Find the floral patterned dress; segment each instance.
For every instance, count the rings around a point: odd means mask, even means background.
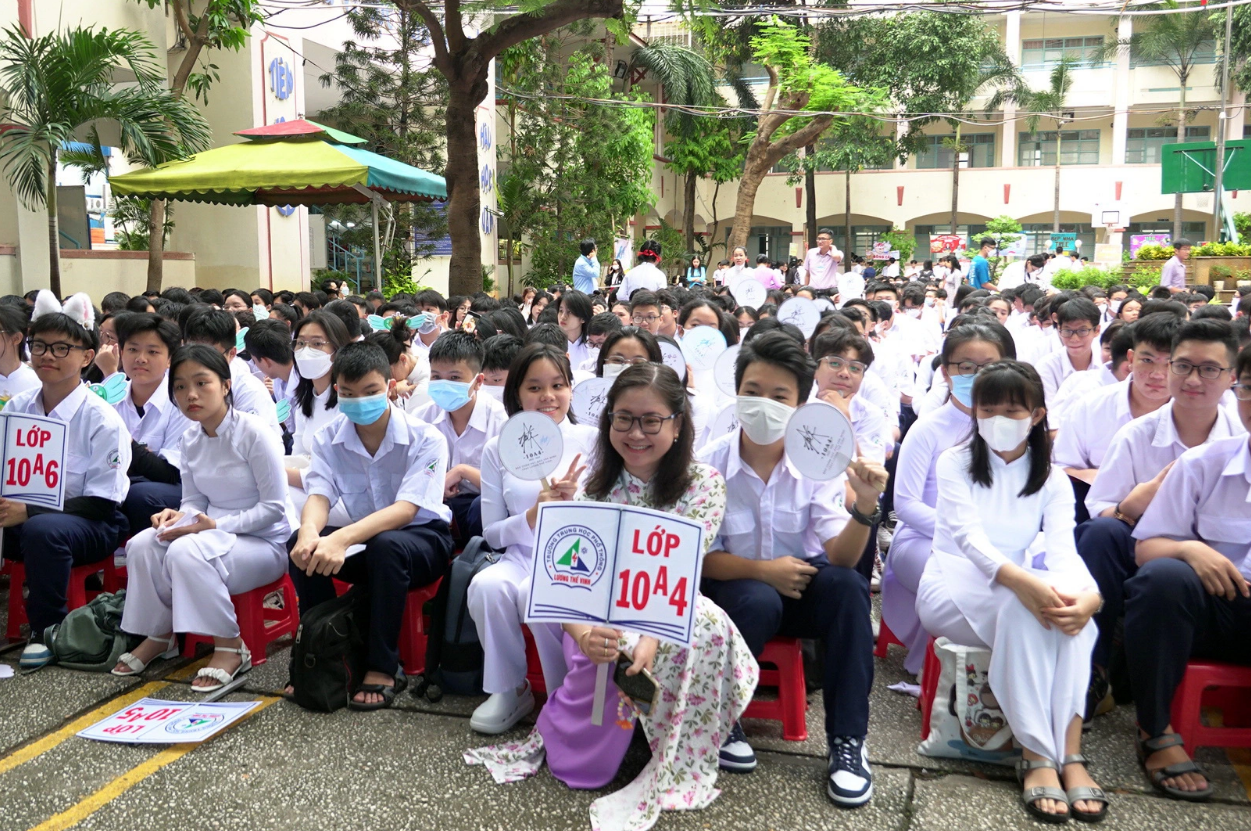
[[[612,780],[629,743],[635,718],[641,719],[653,756],[636,778],[621,790],[593,801],[589,815],[594,831],[645,831],[655,825],[661,810],[691,810],[707,807],[715,798],[720,744],[752,699],[760,668],[728,615],[703,595],[697,595],[692,643],[689,648],[661,641],[651,671],[661,690],[649,714],[642,713],[610,682],[603,727],[593,727],[590,721],[596,665],[584,656],[567,633],[563,641],[570,668],[563,684],[549,699],[533,732],[525,740],[466,751],[466,763],[485,765],[497,783],[514,782],[535,774],[547,757],[552,772],[572,787],[597,788]],[[722,521],[726,503],[726,485],[720,474],[708,465],[692,464],[692,484],[670,512],[705,523],[705,554],[712,543]],[[652,508],[646,497],[647,484],[623,471],[618,483],[603,501]],[[640,635],[625,633],[621,650],[631,653]]]

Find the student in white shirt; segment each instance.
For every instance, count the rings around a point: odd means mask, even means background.
[[[1100,587],[1106,605],[1096,619],[1101,634],[1093,655],[1093,670],[1087,717],[1094,718],[1097,705],[1109,695],[1105,669],[1110,665],[1113,632],[1124,609],[1124,584],[1138,572],[1132,536],[1133,528],[1157,496],[1160,486],[1176,459],[1188,449],[1244,433],[1238,416],[1220,404],[1230,386],[1238,342],[1229,323],[1211,320],[1185,322],[1178,331],[1170,357],[1168,385],[1171,401],[1153,412],[1129,422],[1115,434],[1087,496],[1086,505],[1092,519],[1077,528],[1077,548]]]
[[[572,367],[579,367],[591,357],[592,350],[587,341],[587,326],[593,315],[589,297],[577,291],[570,290],[563,293],[558,302],[558,325],[566,337],[568,342],[566,350]]]
[[[874,359],[874,352],[868,340],[857,333],[848,321],[848,326],[834,326],[814,338],[812,346],[812,354],[817,364],[815,375],[815,398],[835,406],[851,421],[855,432],[858,453],[880,464],[885,464],[888,444],[891,440],[892,426],[884,411],[858,394]]]
[[[388,401],[392,379],[386,354],[371,343],[350,343],[337,352],[332,370],[340,415],[314,436],[307,485],[308,494],[298,533],[289,540],[290,572],[300,600],[301,613],[335,597],[333,578],[367,586],[368,612],[366,674],[348,704],[351,709],[374,710],[389,707],[408,682],[400,666],[398,645],[408,590],[423,587],[446,574],[453,548],[449,526],[451,513],[442,500],[448,457],[447,444],[435,429],[414,419]],[[329,525],[330,509],[341,501],[350,523],[340,527]],[[362,552],[349,557],[348,548],[363,544]]]
[[[412,339],[410,346],[414,354],[425,356],[431,346],[441,333],[448,330],[450,317],[446,299],[437,290],[426,289],[414,295],[413,302],[420,314],[415,318],[407,318],[404,324],[418,333]],[[536,318],[541,308],[534,312]]]
[[[1117,341],[1117,335],[1127,326],[1121,321],[1114,320],[1102,327],[1099,337],[1101,359],[1099,368],[1084,372],[1074,372],[1062,382],[1051,402],[1049,410],[1049,421],[1054,427],[1063,422],[1070,407],[1080,400],[1102,387],[1113,385],[1124,380],[1128,373],[1128,368],[1124,366],[1126,354],[1132,346],[1128,333],[1119,339],[1122,349],[1114,354],[1114,345]]]
[[[535,507],[541,488],[540,482],[520,479],[505,470],[500,459],[499,436],[494,437],[484,447],[481,472],[481,515],[486,543],[504,552],[498,562],[479,573],[468,587],[467,604],[482,643],[484,655],[483,688],[491,697],[476,709],[470,721],[471,728],[481,733],[498,734],[509,729],[534,708],[534,698],[526,679],[526,650],[522,629],[533,557]],[[586,462],[597,440],[596,428],[578,424],[571,410],[572,374],[566,355],[556,347],[536,342],[523,348],[512,363],[504,390],[504,406],[510,416],[522,411],[543,412],[559,424],[564,442],[563,456],[557,470],[562,473],[578,468],[577,462]],[[562,638],[559,626],[530,626],[541,659],[548,690],[556,690],[564,676]]]
[[[281,439],[281,429],[277,419],[276,405],[262,381],[255,377],[245,363],[237,357],[237,322],[229,312],[205,307],[202,311],[198,309],[183,322],[183,344],[201,343],[218,348],[231,366],[233,406],[239,411],[256,415]]]
[[[150,526],[152,516],[180,504],[183,492],[179,469],[183,434],[192,425],[168,394],[170,358],[180,345],[180,333],[176,325],[151,313],[122,313],[115,318],[122,370],[129,379],[123,399],[114,405],[132,440],[132,462],[129,470],[130,486],[123,508],[133,535]]]
[[[617,292],[617,297],[620,301],[629,302],[634,291],[645,290],[655,292],[664,288],[668,282],[664,272],[657,267],[661,259],[661,244],[654,240],[646,240],[637,255],[638,265],[627,271]]]
[[[431,345],[430,356],[432,376],[429,391],[432,401],[414,413],[416,418],[433,426],[442,434],[449,448],[449,465],[444,484],[444,502],[451,509],[454,520],[454,540],[461,548],[470,538],[482,535],[480,496],[482,455],[486,443],[497,435],[507,418],[503,405],[489,396],[479,394],[484,380],[482,372],[484,346],[473,335],[463,332],[447,332]]]
[[[223,356],[210,346],[190,345],[176,351],[170,368],[167,395],[175,401],[188,425],[179,456],[182,495],[179,509],[166,509],[150,517],[146,530],[137,529],[127,546],[127,600],[122,621],[124,631],[147,637],[143,643],[121,656],[113,675],[137,675],[159,654],[177,655],[176,632],[213,636],[215,650],[207,666],[199,670],[190,687],[205,694],[220,688],[251,668],[251,655],[242,640],[231,597],[277,581],[286,570],[286,544],[295,520],[288,512],[281,443],[256,416],[235,411],[230,405],[231,372]],[[188,515],[196,521],[180,527],[171,527]],[[119,341],[127,324],[119,319]]]
[[[24,363],[27,319],[24,309],[18,306],[7,304],[0,304],[0,407],[18,393],[41,386],[39,378],[30,366]]]
[[[1045,820],[1071,813],[1091,822],[1104,819],[1109,801],[1086,771],[1081,753],[1082,718],[1089,675],[1089,657],[1097,634],[1090,620],[1102,602],[1093,579],[1073,547],[1074,497],[1065,473],[1050,464],[1050,442],[1041,380],[1032,366],[1005,360],[978,373],[972,390],[977,429],[969,444],[948,449],[938,458],[937,519],[933,556],[928,559],[917,594],[917,612],[928,633],[960,644],[992,648],[988,681],[1023,753],[1017,770],[1025,788],[1021,798],[1030,814]],[[1030,548],[1041,531],[1046,541],[1042,567],[1036,566]]]
[[[331,373],[334,356],[351,341],[351,336],[338,318],[330,313],[318,310],[301,319],[293,330],[294,360],[301,378],[296,388],[294,407],[295,430],[293,436],[292,456],[310,457],[317,431],[335,420],[339,414],[337,407],[338,398]],[[294,488],[304,489],[309,469],[288,467],[287,472],[288,483]],[[297,510],[302,508],[302,502],[297,502]]]
[[[1089,300],[1082,296],[1065,301],[1055,312],[1055,325],[1058,330],[1064,349],[1047,355],[1034,363],[1043,382],[1049,404],[1053,401],[1061,385],[1072,373],[1100,369],[1101,363],[1097,356],[1099,347],[1096,342],[1099,331],[1100,314],[1098,308]]]
[[[428,388],[431,375],[427,349],[413,349],[411,345],[416,338],[416,331],[402,324],[393,327],[389,330],[371,333],[366,339],[383,349],[391,363],[392,377],[396,382],[391,399],[409,413],[413,414],[430,402]]]
[[[0,499],[0,524],[4,529],[4,557],[25,563],[27,589],[26,608],[32,638],[22,652],[21,665],[28,670],[41,667],[54,660],[50,649],[41,642],[47,628],[62,621],[67,613],[66,597],[72,566],[98,562],[111,556],[126,534],[127,522],[120,508],[129,488],[130,440],[118,412],[81,382],[81,372],[92,364],[98,344],[90,298],[79,292],[62,306],[49,291],[38,292],[29,330],[31,361],[42,385],[18,394],[5,405],[5,412],[49,417],[66,423],[66,444],[62,474],[65,503],[62,511]]]
[[[478,394],[493,398],[502,404],[503,400],[503,393],[507,380],[511,363],[524,345],[520,339],[513,335],[501,334],[489,338],[483,343],[484,351],[482,371],[484,380]]]
[[[727,507],[720,533],[704,563],[701,592],[730,615],[754,655],[759,656],[772,637],[820,637],[824,645],[824,703],[828,758],[826,794],[841,807],[859,807],[871,799],[873,786],[867,750],[868,698],[873,672],[868,580],[853,569],[864,553],[871,527],[881,514],[877,502],[888,478],[884,467],[866,458],[856,458],[845,474],[825,483],[803,478],[783,452],[786,424],[796,407],[808,399],[816,367],[802,347],[785,332],[768,332],[743,343],[736,362],[737,414],[742,428],[712,442],[699,454],[699,460],[723,473],[727,487]],[[757,760],[737,724],[721,749],[721,767],[743,771],[754,769]],[[856,501],[846,506],[844,496],[849,485]]]
[[[976,375],[987,366],[1014,355],[1010,337],[1002,327],[990,322],[955,326],[948,332],[942,354],[942,373],[953,391],[945,404],[919,419],[904,437],[898,453],[894,479],[894,509],[898,517],[882,581],[882,619],[909,651],[904,665],[908,673],[918,674],[923,664],[928,636],[916,615],[916,592],[933,546],[936,523],[937,485],[936,466],[940,453],[967,440],[974,428],[972,412],[972,388]]]
[[[284,446],[290,454],[294,429],[295,393],[301,377],[294,363],[291,329],[284,323],[275,319],[259,320],[250,327],[244,337],[246,349],[252,362],[261,373],[276,404],[286,403],[290,412],[283,424]]]
[[[1200,658],[1247,665],[1246,634],[1251,626],[1251,514],[1248,510],[1248,491],[1251,486],[1251,448],[1246,434],[1213,441],[1182,453],[1134,530],[1139,573],[1125,584],[1125,638],[1129,672],[1134,691],[1143,763],[1154,786],[1169,796],[1190,800],[1207,799],[1213,792],[1204,771],[1191,761],[1169,723],[1173,697],[1191,659]],[[1243,429],[1251,431],[1251,349],[1243,348],[1237,357],[1234,388]]]

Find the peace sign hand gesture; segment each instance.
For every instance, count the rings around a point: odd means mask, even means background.
[[[577,492],[579,479],[586,468],[585,464],[579,467],[578,463],[581,459],[581,454],[577,454],[562,479],[550,482],[545,479],[543,488],[538,497],[538,502],[568,501],[573,499]]]

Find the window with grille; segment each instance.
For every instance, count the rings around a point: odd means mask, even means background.
[[[1035,39],[1030,39],[1022,41],[1021,68],[1025,71],[1049,69],[1054,68],[1064,56],[1078,61],[1087,68],[1094,62],[1103,46],[1104,38],[1100,36]]]
[[[1127,132],[1126,162],[1133,164],[1160,164],[1162,159],[1162,148],[1165,144],[1176,143],[1176,127],[1154,127],[1152,128],[1131,128]],[[1210,128],[1206,126],[1191,126],[1186,128],[1186,140],[1205,141],[1210,140]]]
[[[961,141],[967,149],[961,153],[960,168],[991,167],[995,166],[995,135],[991,133],[961,135]],[[916,168],[921,169],[950,169],[953,165],[953,149],[948,145],[954,138],[954,134],[927,136],[928,143],[924,150],[916,155]]]
[[[1060,141],[1061,165],[1087,165],[1099,163],[1100,130],[1065,130]],[[1019,135],[1018,154],[1018,165],[1023,167],[1032,166],[1053,166],[1056,162],[1057,135],[1055,131],[1040,131],[1033,134],[1024,132]]]

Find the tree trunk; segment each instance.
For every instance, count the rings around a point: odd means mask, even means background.
[[[734,220],[727,246],[730,252],[739,247],[745,247],[750,230],[752,217],[754,213],[754,203],[758,189],[768,168],[760,169],[749,164],[744,171],[739,181]]]
[[[486,94],[486,82],[479,83],[449,84],[445,121],[448,153],[445,172],[448,194],[446,213],[449,234],[453,243],[449,266],[449,293],[469,296],[482,289],[481,267],[482,247],[479,229],[481,205],[478,183],[478,143],[475,126],[475,107]]]
[[[1179,74],[1180,94],[1176,140],[1179,144],[1185,142],[1186,124],[1186,87],[1188,80],[1187,73]],[[1174,208],[1173,239],[1175,240],[1183,237],[1183,205],[1184,193],[1178,192],[1175,196]],[[1218,226],[1215,230],[1215,238],[1219,238],[1220,230]],[[1219,194],[1213,197],[1219,199]]]
[[[854,252],[854,240],[852,232],[851,191],[850,193],[851,179],[851,172],[849,165],[845,173],[845,241],[844,262],[845,268],[850,268],[851,264],[851,256]]]
[[[688,254],[695,252],[695,201],[697,178],[696,173],[688,173],[685,178],[684,189],[683,224],[683,230]]]
[[[146,290],[158,293],[162,291],[165,211],[165,201],[160,199],[152,199],[149,217],[149,243]]]
[[[958,203],[960,159],[960,143],[962,127],[962,123],[957,123],[955,135],[955,145],[953,149],[953,157],[952,180],[950,231],[953,235],[957,233],[958,219]]]
[[[807,244],[805,248],[809,249],[817,247],[816,238],[818,231],[817,225],[818,217],[816,198],[815,167],[816,144],[810,144],[805,149],[805,157],[812,160],[806,165],[805,173]]]
[[[57,155],[54,149],[46,172],[47,180],[46,207],[48,219],[48,227],[50,267],[49,275],[50,283],[50,289],[59,301],[62,297],[61,278],[59,258],[59,236],[58,227],[56,177],[57,164],[56,159]]]
[[[1056,157],[1054,173],[1054,200],[1053,233],[1058,233],[1060,230],[1060,187],[1061,165],[1061,151],[1062,131],[1057,123],[1056,138]]]

